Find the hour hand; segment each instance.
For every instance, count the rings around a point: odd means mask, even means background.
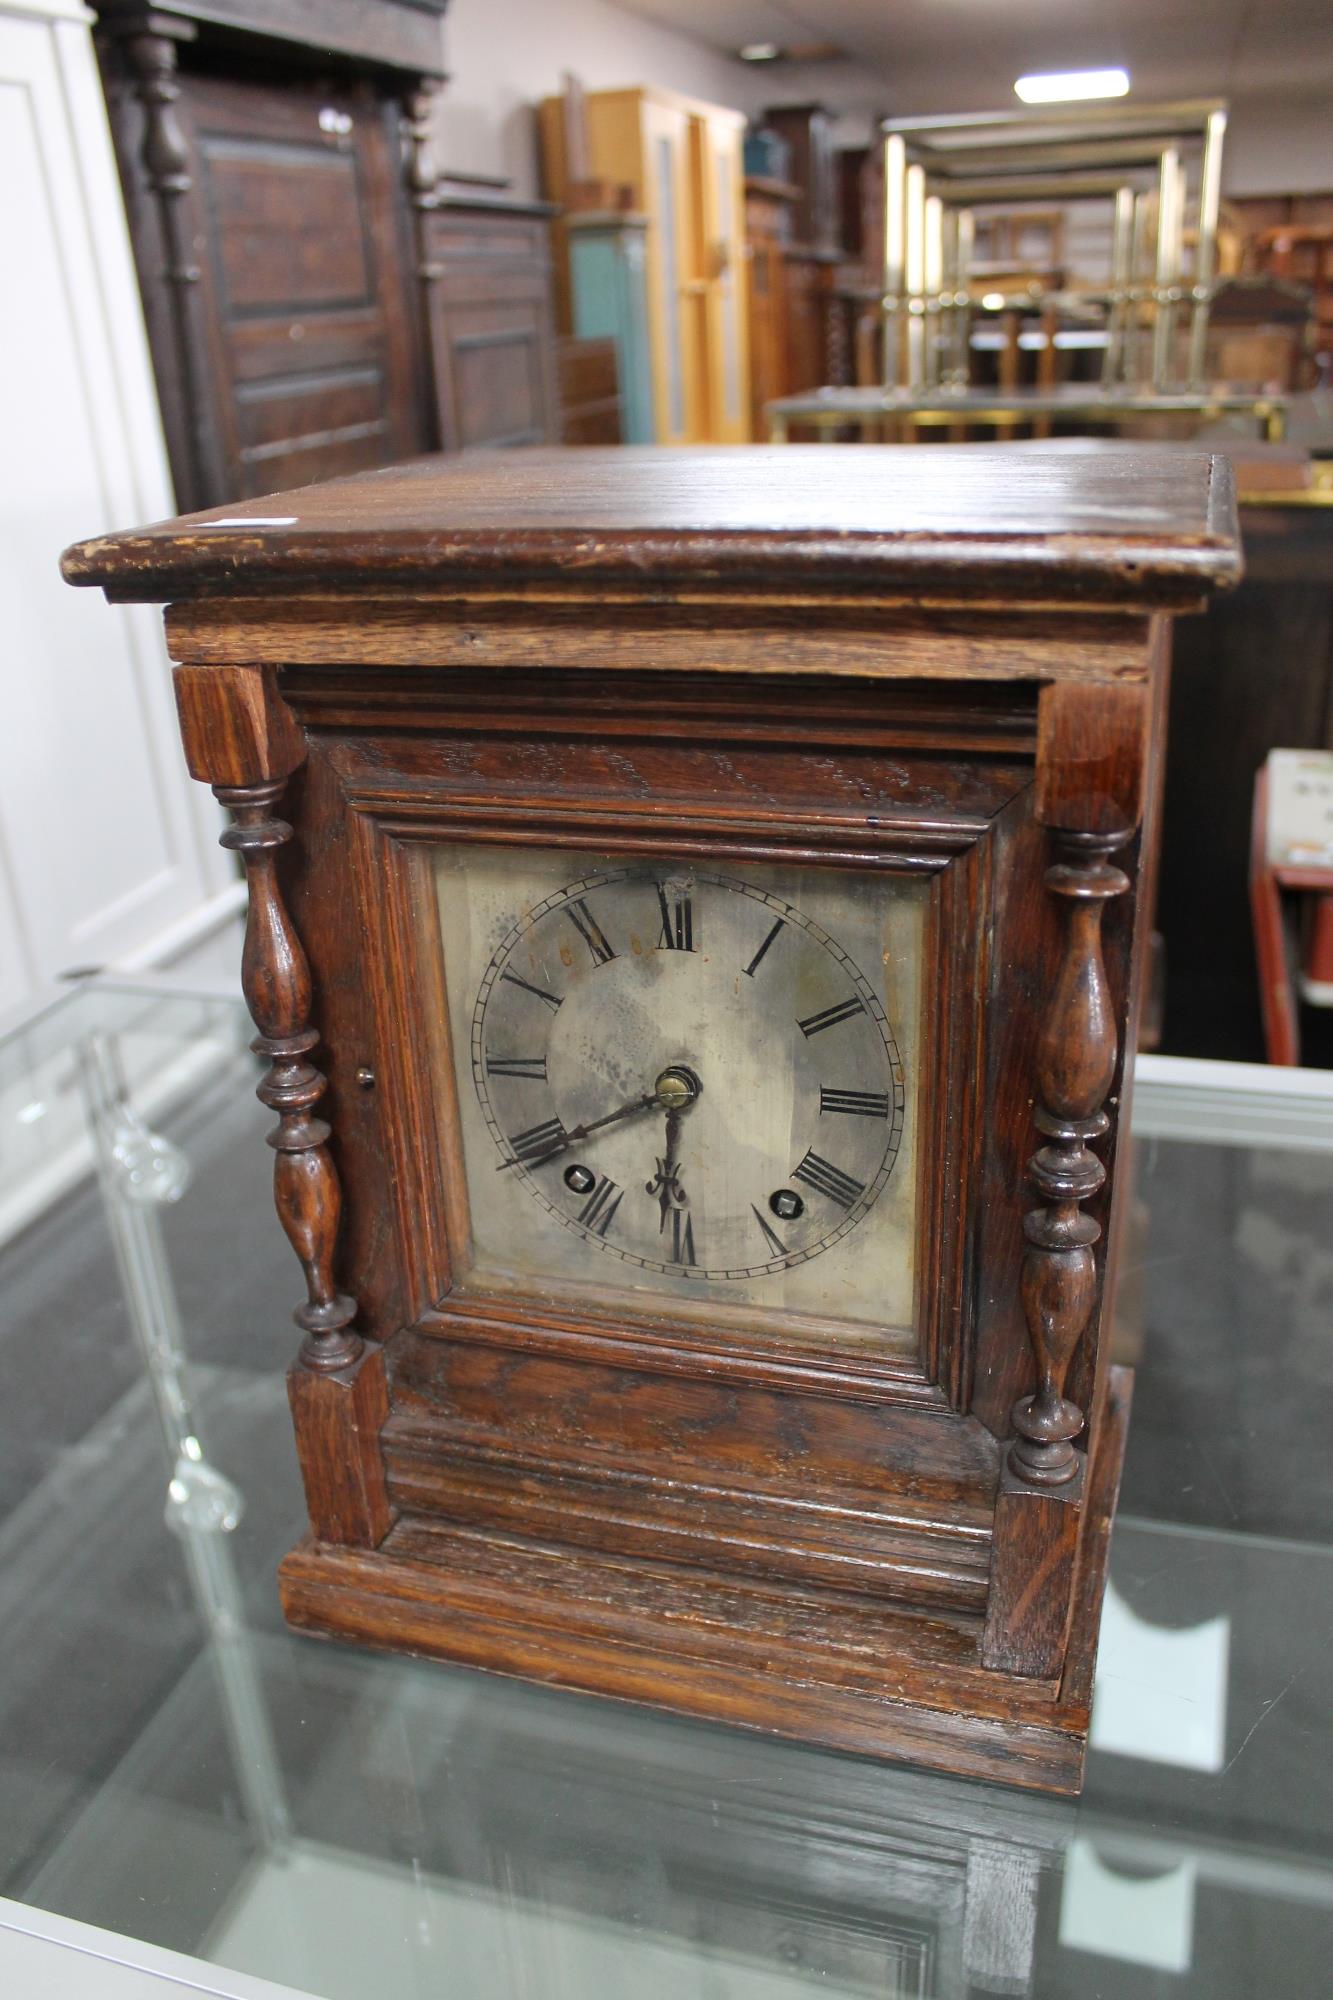
[[[645,1184],[646,1192],[658,1198],[660,1211],[659,1233],[665,1233],[668,1215],[672,1209],[686,1206],[689,1199],[679,1177],[678,1147],[681,1113],[677,1108],[667,1113],[665,1155],[657,1158],[655,1175]]]
[[[658,1076],[655,1088],[655,1100],[666,1113],[664,1156],[657,1158],[655,1175],[645,1184],[647,1193],[658,1197],[660,1212],[659,1233],[665,1233],[669,1213],[687,1205],[688,1197],[679,1177],[679,1142],[682,1119],[700,1094],[701,1086],[695,1073],[683,1065],[672,1065]]]
[[[557,1118],[510,1137],[513,1156],[501,1162],[497,1172],[520,1166],[535,1167],[568,1150],[575,1144],[607,1126],[658,1105],[658,1096],[656,1090],[637,1097],[598,1118],[566,1129]]]

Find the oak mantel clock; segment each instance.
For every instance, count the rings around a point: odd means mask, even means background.
[[[854,1749],[1051,1789],[1077,1789],[1127,1394],[1103,1339],[1116,1239],[1115,1171],[1143,950],[1169,621],[1237,573],[1232,497],[1223,460],[853,448],[524,454],[411,464],[79,546],[65,573],[116,598],[164,601],[189,766],[225,803],[251,895],[242,977],[268,1067],[277,1206],[307,1279],[289,1393],[312,1526],[280,1574],[293,1625]]]

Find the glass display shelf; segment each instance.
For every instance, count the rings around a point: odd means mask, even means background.
[[[14,1970],[35,1929],[56,1949],[182,1977],[182,1990],[251,1996],[279,1988],[328,2000],[802,1999],[806,1995],[965,1996],[1306,1996],[1324,1990],[1333,1942],[1333,1664],[1333,1474],[1326,1440],[1333,1376],[1333,1077],[1147,1058],[1138,1064],[1134,1184],[1115,1346],[1139,1370],[1125,1482],[1114,1538],[1086,1792],[1076,1804],[820,1752],[460,1670],[323,1645],[285,1632],[273,1574],[303,1519],[285,1400],[291,1254],[272,1220],[247,1020],[238,1001],[90,980],[0,1042],[0,1346],[7,1391],[0,1405],[0,1893],[27,1914],[0,1924],[0,1989],[28,1992]]]

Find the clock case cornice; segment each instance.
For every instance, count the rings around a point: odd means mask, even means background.
[[[1118,458],[1109,498],[1107,467],[1069,455],[1013,461],[979,448],[796,447],[716,447],[684,454],[649,447],[499,454],[500,464],[426,459],[185,517],[179,521],[81,544],[65,556],[65,577],[135,602],[252,595],[519,594],[549,588],[586,606],[593,589],[639,599],[774,593],[798,600],[919,601],[1190,609],[1239,576],[1239,557],[1227,529],[1235,506],[1231,468],[1222,457]]]
[[[759,573],[590,582],[574,536],[559,575],[435,573],[430,586],[372,568],[316,591],[244,552],[230,574],[183,551],[84,545],[68,568],[123,595],[164,593],[189,765],[245,817],[236,844],[307,957],[318,1083],[274,1084],[274,1104],[318,1090],[323,1147],[343,1200],[336,1258],[315,1268],[310,1315],[355,1293],[358,1357],[323,1374],[308,1353],[290,1379],[314,1538],[284,1564],[284,1604],[295,1623],[1013,1781],[1077,1789],[1126,1397],[1109,1366],[1101,1304],[1117,1251],[1116,1137],[1124,1120],[1147,927],[1138,863],[1154,842],[1168,625],[1159,604],[1235,572],[1221,515],[1208,546],[1144,574],[1045,546],[1023,582],[976,550],[952,573],[908,555],[892,579],[783,564],[770,546]],[[467,1228],[430,849],[441,838],[633,856],[748,858],[912,873],[929,884],[917,1362],[884,1359],[671,1315],[451,1291],[451,1252]],[[1060,1346],[1055,1427],[1029,1400],[1046,1334]],[[291,1023],[264,1030],[280,1053],[313,1045],[295,984]],[[1032,1169],[1034,1110],[1065,1134]],[[247,954],[260,995],[281,925]],[[298,1250],[313,1239],[294,1209],[283,1216]],[[312,1144],[284,1112],[287,1145]]]

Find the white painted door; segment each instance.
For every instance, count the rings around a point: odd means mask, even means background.
[[[177,944],[230,902],[231,872],[215,844],[218,819],[211,798],[188,779],[178,744],[159,612],[153,607],[109,607],[98,593],[66,587],[58,571],[59,553],[70,541],[174,513],[124,212],[85,11],[66,0],[0,0],[0,266],[6,285],[0,324],[0,1014],[21,1003],[56,975],[77,965],[153,960],[156,945]]]

